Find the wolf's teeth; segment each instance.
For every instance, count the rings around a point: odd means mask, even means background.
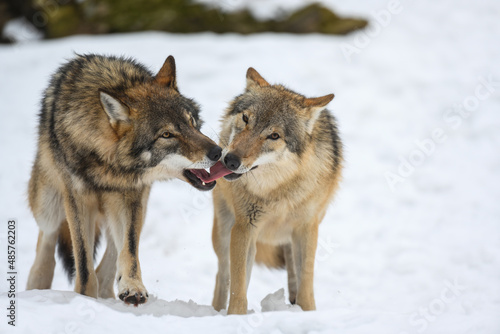
[[[202,185],[205,186],[206,185],[204,181],[202,181]]]

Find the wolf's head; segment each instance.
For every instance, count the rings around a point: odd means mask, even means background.
[[[307,98],[280,85],[270,85],[254,68],[249,68],[247,72],[247,85],[244,93],[235,98],[227,110],[223,122],[223,129],[221,135],[221,144],[225,146],[222,155],[221,161],[227,169],[224,178],[228,180],[235,180],[245,173],[250,171],[260,166],[265,166],[279,172],[284,171],[292,165],[297,165],[312,136],[314,126],[321,112],[333,98],[333,94],[315,98]]]
[[[199,117],[199,107],[194,101],[181,95],[177,87],[176,78],[175,62],[173,57],[169,56],[157,75],[141,83],[125,89],[117,88],[110,90],[100,90],[99,95],[101,104],[108,117],[111,126],[115,133],[117,142],[116,159],[123,168],[130,168],[142,170],[142,176],[146,183],[161,179],[176,177],[189,183],[200,190],[210,190],[215,186],[215,182],[204,182],[208,173],[204,169],[212,166],[221,157],[221,148],[199,131],[202,123]]]

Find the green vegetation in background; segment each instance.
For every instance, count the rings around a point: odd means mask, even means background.
[[[55,38],[78,34],[100,34],[154,30],[178,33],[192,33],[208,31],[219,33],[234,33],[247,34],[265,32],[310,33],[337,34],[346,34],[355,30],[364,28],[367,24],[367,20],[356,18],[343,18],[319,4],[314,3],[280,18],[261,21],[256,19],[248,9],[231,12],[227,12],[188,0],[146,0],[142,1],[132,0],[8,0],[31,5],[39,13],[38,18],[43,17],[47,19],[41,28],[47,38]]]

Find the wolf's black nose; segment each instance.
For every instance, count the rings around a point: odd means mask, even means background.
[[[236,155],[229,153],[225,156],[224,161],[224,162],[227,168],[233,171],[237,170],[241,164],[239,157],[236,156]]]
[[[222,150],[221,147],[217,146],[214,146],[208,153],[207,155],[209,159],[213,161],[217,161],[220,159]]]

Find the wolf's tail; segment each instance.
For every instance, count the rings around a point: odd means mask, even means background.
[[[285,267],[285,255],[284,246],[278,245],[278,246],[266,244],[261,243],[257,242],[257,250],[255,259],[256,263],[264,265],[271,268],[284,269]]]
[[[68,223],[66,220],[61,225],[59,232],[58,243],[58,254],[62,262],[64,270],[68,276],[69,281],[72,281],[76,273],[74,257],[72,245],[72,241]],[[101,232],[98,224],[96,224],[94,239],[94,252],[93,256],[95,261],[95,259],[97,252],[97,248],[99,244]]]

